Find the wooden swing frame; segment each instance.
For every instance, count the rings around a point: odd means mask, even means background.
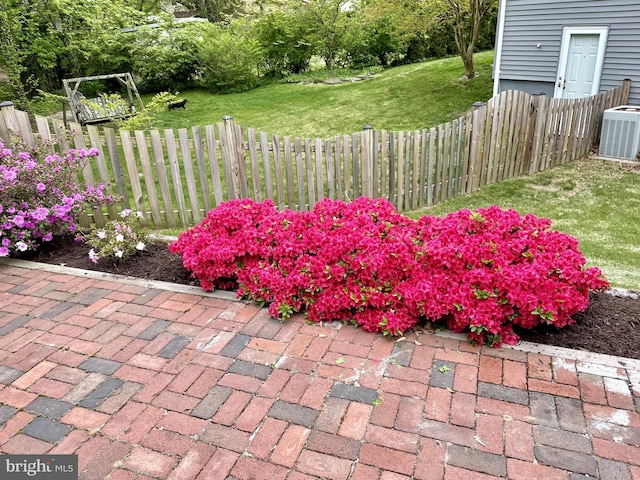
[[[74,121],[83,125],[107,122],[116,119],[126,118],[136,114],[136,99],[140,109],[144,109],[144,105],[132,77],[130,73],[120,73],[67,79],[63,79],[63,86],[68,99]],[[113,107],[109,108],[102,97],[87,99],[79,90],[84,81],[116,79],[123,86],[127,88],[128,107],[113,109]],[[95,104],[97,108],[91,106]]]

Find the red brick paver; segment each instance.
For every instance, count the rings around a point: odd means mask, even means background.
[[[0,261],[0,454],[78,454],[81,479],[246,480],[250,479],[331,480],[577,479],[588,478],[640,480],[640,361],[525,346],[495,350],[474,347],[455,336],[409,334],[399,343],[342,324],[307,325],[300,314],[282,324],[254,305],[235,301],[230,294],[207,294],[196,289],[169,291],[115,278],[81,278],[72,273],[39,272],[33,265]],[[444,363],[450,368],[443,374],[437,368]]]

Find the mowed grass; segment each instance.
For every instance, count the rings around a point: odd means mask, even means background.
[[[462,208],[471,209],[484,208],[493,205],[516,210],[522,214],[530,213],[551,219],[553,229],[570,234],[578,239],[581,251],[585,254],[589,266],[599,266],[612,286],[640,290],[640,165],[636,166],[614,162],[588,159],[566,164],[541,173],[492,185],[470,195],[459,197],[430,208],[407,213],[413,218],[428,215],[442,216]]]
[[[179,92],[179,97],[188,99],[187,108],[162,112],[155,118],[154,126],[158,128],[183,128],[198,125],[202,126],[222,121],[223,116],[230,115],[237,124],[271,134],[305,138],[330,138],[359,131],[367,124],[377,129],[393,131],[421,129],[447,122],[467,113],[474,101],[488,101],[492,94],[491,66],[493,61],[493,51],[475,54],[477,77],[471,80],[463,80],[464,69],[461,59],[456,57],[390,68],[365,81],[334,85],[312,84],[270,84],[245,93],[220,95],[214,95],[202,89]]]

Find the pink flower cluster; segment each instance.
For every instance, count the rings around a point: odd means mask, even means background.
[[[16,252],[22,252],[36,248],[42,241],[51,241],[54,235],[64,234],[75,230],[78,217],[88,206],[108,203],[114,200],[103,192],[104,186],[85,186],[78,183],[77,178],[88,158],[98,155],[97,149],[72,150],[63,155],[51,154],[52,145],[39,144],[32,149],[19,144],[16,148],[5,148],[0,140],[0,257],[5,257]]]
[[[588,268],[574,238],[550,229],[550,221],[496,207],[475,211],[461,210],[443,218],[426,216],[416,221],[399,214],[387,200],[362,197],[350,203],[325,199],[318,203],[311,212],[278,211],[271,201],[235,200],[222,204],[210,212],[202,223],[183,233],[169,247],[170,251],[181,255],[185,266],[198,279],[205,290],[234,287],[239,295],[269,306],[270,315],[284,319],[301,310],[313,322],[338,320],[353,323],[368,331],[379,331],[386,335],[398,335],[422,321],[440,322],[455,332],[467,332],[474,343],[496,346],[518,342],[512,326],[531,328],[539,323],[550,323],[560,327],[572,323],[571,315],[587,308],[590,291],[609,287],[597,267]]]
[[[575,238],[550,229],[551,221],[530,214],[523,216],[513,210],[503,210],[495,205],[487,209],[474,211],[461,210],[442,218],[425,216],[416,223],[416,258],[419,266],[410,286],[402,286],[400,293],[408,304],[408,308],[428,318],[445,320],[449,329],[457,332],[468,331],[470,338],[480,344],[487,341],[491,344],[516,343],[518,339],[511,328],[515,325],[529,329],[540,323],[553,324],[559,328],[574,322],[570,317],[588,306],[590,291],[609,288],[600,271],[597,267],[588,268]]]

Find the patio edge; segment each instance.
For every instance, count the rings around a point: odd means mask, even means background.
[[[126,284],[182,293],[198,295],[232,301],[244,302],[236,297],[235,293],[221,290],[210,292],[205,291],[198,287],[127,276],[80,269],[66,266],[6,258],[0,258],[0,265],[5,265],[53,273],[76,275],[86,278],[99,280],[116,281]],[[511,349],[528,353],[534,353],[585,362],[640,371],[640,360],[626,357],[616,356],[528,342],[522,342],[517,345],[505,345],[500,348]],[[446,331],[439,331],[434,334],[441,337],[464,341],[468,340],[467,335]]]

